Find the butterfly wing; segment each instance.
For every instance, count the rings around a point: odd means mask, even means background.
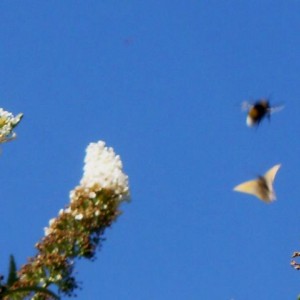
[[[274,166],[266,172],[263,178],[265,179],[265,182],[268,188],[269,192],[269,197],[270,201],[272,201],[276,199],[276,196],[274,191],[273,184],[275,177],[278,171],[281,166],[281,164],[278,164]]]
[[[236,191],[250,194],[260,198],[260,192],[259,194],[260,187],[259,180],[251,180],[240,184],[235,187],[234,186],[234,191]]]
[[[234,188],[234,191],[236,191],[250,194],[254,196],[267,203],[271,202],[273,199],[270,195],[269,189],[268,189],[266,185],[263,177],[255,180],[251,180],[240,184]]]
[[[268,183],[272,184],[278,171],[281,166],[281,164],[278,164],[274,166],[265,173],[264,177],[267,183]]]

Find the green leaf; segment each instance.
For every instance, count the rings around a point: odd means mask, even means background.
[[[28,286],[30,287],[23,287],[12,290],[8,290],[2,293],[1,296],[2,297],[8,296],[9,295],[13,296],[18,294],[19,293],[34,292],[48,295],[49,296],[53,299],[56,300],[61,300],[59,299],[61,298],[51,291],[45,288],[37,287],[32,287]]]
[[[13,285],[18,279],[16,269],[17,271],[15,260],[13,255],[10,255],[9,268],[7,283],[8,288],[9,287]]]

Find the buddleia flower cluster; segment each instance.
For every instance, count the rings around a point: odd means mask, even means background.
[[[23,116],[23,114],[21,113],[15,116],[10,112],[3,110],[5,109],[0,108],[0,143],[4,143],[12,140],[16,138],[16,134],[13,130],[19,123],[21,120]]]
[[[70,202],[65,208],[60,210],[57,217],[50,220],[49,225],[44,231],[44,237],[35,245],[38,251],[37,255],[29,259],[28,263],[22,267],[18,273],[19,280],[15,283],[15,288],[30,286],[38,286],[44,288],[51,288],[54,284],[60,293],[70,296],[73,295],[75,289],[78,288],[78,284],[73,274],[75,259],[83,257],[89,259],[94,259],[96,254],[96,250],[102,245],[104,232],[117,218],[121,213],[119,208],[121,203],[129,200],[128,176],[123,171],[122,163],[120,157],[116,155],[113,149],[106,147],[103,141],[90,144],[87,148],[83,176],[78,186],[70,192]],[[33,299],[48,299],[46,295],[36,293]]]
[[[300,256],[300,252],[298,251],[296,252],[294,252],[292,256],[293,260],[292,258],[291,265],[292,267],[297,270],[300,270],[300,263],[295,260],[295,258],[299,258]]]

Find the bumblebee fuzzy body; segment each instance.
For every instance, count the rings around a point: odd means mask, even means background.
[[[248,126],[251,127],[255,125],[259,125],[260,122],[266,117],[270,118],[271,111],[271,107],[270,106],[269,101],[265,100],[261,100],[259,101],[258,101],[254,104],[250,106],[247,117],[247,119],[246,121]]]

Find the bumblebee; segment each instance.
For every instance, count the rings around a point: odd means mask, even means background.
[[[270,121],[270,117],[273,112],[280,110],[283,108],[282,106],[278,107],[271,107],[269,101],[265,99],[261,99],[254,103],[255,104],[250,104],[246,102],[243,103],[242,108],[248,110],[248,112],[246,122],[246,124],[250,127],[256,126],[260,124],[260,123],[264,118],[268,118]]]

